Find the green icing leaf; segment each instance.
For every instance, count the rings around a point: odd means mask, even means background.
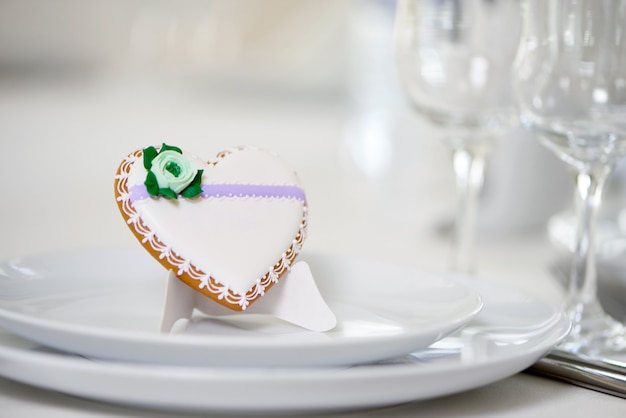
[[[182,154],[182,150],[180,148],[173,146],[168,145],[164,143],[163,143],[161,148],[159,152],[166,151],[166,150],[173,151],[178,152],[176,153]]]
[[[155,147],[151,146],[144,149],[143,150],[143,164],[146,170],[150,170],[152,163],[153,159],[158,155],[158,152]]]
[[[156,176],[152,171],[148,171],[148,173],[144,182],[144,184],[146,187],[148,193],[153,196],[158,196],[159,194],[159,189],[158,182]]]
[[[202,193],[201,183],[202,179],[203,171],[205,171],[201,169],[197,171],[197,172],[193,180],[185,189],[181,191],[181,195],[186,198],[193,198],[197,196]]]
[[[181,190],[181,195],[184,197],[189,199],[194,198],[200,194],[201,194],[203,190],[202,189],[199,185],[190,185],[182,191]]]
[[[195,185],[200,186],[201,184],[203,172],[204,171],[203,169],[199,169],[196,174],[190,185],[191,186]]]
[[[160,188],[159,190],[158,188],[158,193],[168,198],[173,199],[177,199],[177,195],[172,189],[168,188]]]

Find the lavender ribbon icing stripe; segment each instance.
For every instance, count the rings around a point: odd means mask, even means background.
[[[292,185],[269,185],[247,184],[202,184],[202,192],[198,197],[207,198],[249,197],[256,198],[277,198],[294,199],[306,202],[304,190],[298,186]],[[132,186],[129,191],[131,202],[147,199],[152,197],[147,191],[145,185],[141,184]]]
[[[214,197],[253,197],[276,198],[286,198],[304,201],[305,197],[304,191],[299,186],[285,185],[265,185],[243,184],[203,184],[201,196],[205,198]]]

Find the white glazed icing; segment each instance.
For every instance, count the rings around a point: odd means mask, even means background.
[[[197,281],[198,288],[245,309],[249,302],[265,292],[267,286],[276,281],[282,272],[288,270],[304,239],[307,213],[306,203],[296,199],[247,197],[172,200],[164,198],[151,198],[130,203],[128,188],[144,182],[146,174],[139,152],[128,157],[121,166],[117,185],[118,199],[123,202],[122,209],[131,227],[141,235],[143,244],[149,246],[172,266],[178,276],[185,273]],[[216,162],[206,163],[196,158],[192,158],[199,169],[204,169],[202,184],[244,184],[299,185],[298,177],[282,160],[273,154],[253,148],[240,148],[230,152]]]

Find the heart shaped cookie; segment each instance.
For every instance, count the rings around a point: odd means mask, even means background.
[[[131,231],[154,258],[190,287],[232,310],[244,310],[272,287],[293,264],[305,239],[307,223],[307,206],[304,192],[294,171],[276,155],[256,148],[242,147],[220,153],[214,160],[207,162],[183,153],[179,148],[163,144],[160,148],[149,147],[133,152],[120,163],[115,180],[115,194],[120,211]]]

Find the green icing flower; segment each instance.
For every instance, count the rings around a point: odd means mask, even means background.
[[[151,171],[155,174],[159,188],[170,188],[176,193],[180,192],[189,185],[195,176],[197,171],[193,163],[185,158],[180,154],[175,151],[167,151],[160,152],[152,162],[152,166]]]
[[[149,194],[156,196],[162,195],[168,198],[177,199],[179,192],[183,197],[190,198],[196,197],[202,192],[201,185],[201,179],[203,171],[196,168],[193,162],[183,157],[182,152],[179,148],[163,144],[159,151],[152,147],[144,148],[144,166],[148,171],[146,179],[144,183]]]

